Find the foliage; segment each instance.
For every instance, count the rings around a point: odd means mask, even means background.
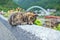
[[[20,7],[24,9],[26,9],[30,7],[35,5],[39,6],[43,6],[42,7],[47,9],[48,8],[52,8],[60,10],[60,0],[0,0],[0,10],[4,10],[5,11],[16,8],[16,7]],[[15,2],[15,3],[14,4],[14,2]],[[28,5],[28,6],[27,7],[27,5]]]
[[[16,4],[11,0],[0,0],[0,12],[1,10],[6,11],[17,8],[19,6]]]
[[[56,29],[56,27],[53,29],[58,30],[60,31],[60,25],[59,23]]]
[[[44,7],[45,8],[52,8],[60,10],[60,0],[18,0],[16,3],[21,6],[21,7],[26,9],[30,7],[35,5]],[[27,5],[28,5],[28,6],[27,7]]]
[[[34,23],[35,24],[39,26],[42,26],[42,24],[41,20],[37,19],[36,19]]]
[[[53,15],[57,16],[60,16],[60,11],[58,11]]]

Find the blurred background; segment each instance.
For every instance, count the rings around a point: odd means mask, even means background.
[[[59,12],[60,14],[60,0],[0,0],[0,11],[3,11],[1,10],[6,11],[14,9],[17,9],[15,8],[19,7],[25,10],[30,7],[33,6],[40,6],[46,9],[46,10],[49,9],[56,10],[57,14],[55,15],[60,15]]]
[[[46,9],[53,9],[60,10],[60,0],[0,0],[0,10],[8,10],[13,9],[19,7],[24,8],[22,9],[26,9],[32,6],[40,6]]]

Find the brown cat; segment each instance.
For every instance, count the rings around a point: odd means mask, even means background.
[[[36,19],[38,15],[37,15],[32,12],[27,12],[23,13],[21,12],[17,12],[19,13],[15,13],[10,16],[9,21],[10,25],[14,26],[19,25],[20,25],[31,24],[29,25],[33,24]]]

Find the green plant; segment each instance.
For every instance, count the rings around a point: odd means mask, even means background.
[[[36,19],[34,23],[35,24],[39,26],[42,26],[42,21],[38,19]]]
[[[60,25],[59,23],[56,29],[56,27],[53,29],[58,30],[60,31]]]

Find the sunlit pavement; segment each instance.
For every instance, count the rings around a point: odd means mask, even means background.
[[[18,25],[17,27],[13,27],[9,25],[9,24],[4,18],[0,17],[0,39],[3,40],[60,40],[60,32],[59,31],[55,31],[55,30],[43,27],[35,25]]]

